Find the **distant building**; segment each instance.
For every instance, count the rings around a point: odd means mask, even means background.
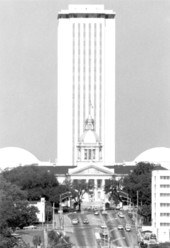
[[[152,227],[153,231],[157,236],[159,241],[161,242],[170,241],[170,170],[163,169],[165,170],[154,170],[152,173]]]
[[[68,10],[63,10],[58,13],[58,86],[57,139],[57,164],[61,166],[85,166],[90,163],[101,165],[112,165],[115,161],[115,13],[111,10],[105,10],[103,5],[70,5]]]
[[[144,162],[156,164],[158,165],[158,164],[165,168],[170,169],[170,148],[162,147],[156,147],[147,150],[143,152],[135,158],[134,162],[135,164],[140,162]]]
[[[34,155],[30,152],[22,148],[16,147],[3,147],[5,148],[0,148],[0,172],[4,170],[5,169],[11,169],[19,166],[32,165],[47,166],[51,166],[55,164],[50,162],[51,161],[44,162],[37,159],[35,155]]]
[[[34,206],[37,207],[39,212],[37,214],[38,222],[43,223],[45,222],[45,198],[41,198],[40,201],[31,201],[29,202],[30,206]]]

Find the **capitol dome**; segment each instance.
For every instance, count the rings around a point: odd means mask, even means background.
[[[147,162],[156,164],[160,164],[164,167],[168,169],[170,169],[170,148],[162,147],[157,147],[155,148],[149,149],[145,151],[136,157],[134,161],[137,163],[142,162]]]
[[[28,165],[35,164],[39,164],[40,162],[33,154],[26,150],[21,148],[15,147],[6,147],[0,149],[0,170],[2,170],[6,168],[12,168],[17,166]]]

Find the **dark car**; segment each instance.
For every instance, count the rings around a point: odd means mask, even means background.
[[[103,225],[101,227],[100,235],[104,237],[108,237],[109,236],[109,232],[107,226]]]
[[[83,224],[89,224],[89,223],[88,219],[84,219],[83,222]]]
[[[156,241],[156,235],[155,234],[151,234],[150,237],[150,239],[155,239]]]

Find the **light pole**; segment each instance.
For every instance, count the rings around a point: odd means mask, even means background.
[[[63,200],[68,197],[71,193],[72,192],[69,191],[65,192],[61,194],[60,195],[60,210],[58,211],[60,215],[60,228],[62,229],[63,228],[64,230],[64,220],[63,215],[62,202],[61,204],[62,200]]]
[[[65,192],[61,194],[60,195],[60,209],[62,209],[61,201],[66,198],[68,197],[68,195],[72,194],[70,193],[72,192],[68,191],[66,192]]]
[[[118,193],[122,193],[122,194],[126,195],[127,203],[128,206],[128,199],[130,199],[128,193],[125,192],[120,190],[121,191],[117,191]]]

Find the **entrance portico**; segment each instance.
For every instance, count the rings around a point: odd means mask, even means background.
[[[92,205],[101,205],[106,202],[108,201],[107,196],[106,196],[104,191],[105,185],[106,180],[107,180],[111,179],[114,174],[114,169],[109,169],[103,166],[99,165],[99,166],[92,162],[88,162],[90,163],[86,163],[86,165],[80,166],[73,169],[69,169],[68,174],[71,180],[71,181],[78,180],[86,181],[89,185],[93,185],[92,189],[90,194],[85,193],[83,198],[83,202],[85,205],[86,201]]]

